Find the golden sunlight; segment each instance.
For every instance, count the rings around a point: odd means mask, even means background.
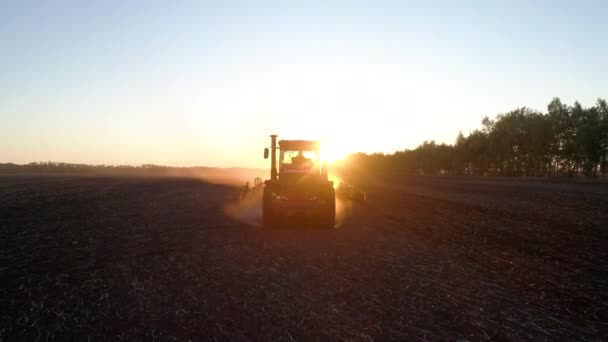
[[[321,159],[328,163],[333,163],[342,159],[346,157],[348,154],[354,151],[350,151],[347,144],[341,144],[335,141],[330,141],[324,140],[321,145]]]

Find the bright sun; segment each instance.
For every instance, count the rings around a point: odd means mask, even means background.
[[[321,156],[322,160],[329,162],[327,163],[332,163],[340,160],[344,158],[348,155],[350,151],[344,146],[339,145],[341,144],[335,144],[335,142],[329,142],[325,141],[321,146]]]

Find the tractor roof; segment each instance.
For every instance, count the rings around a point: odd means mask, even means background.
[[[318,150],[320,145],[318,141],[310,140],[280,140],[279,143],[279,147],[284,150],[292,150],[299,151],[297,150],[308,151],[313,151]]]

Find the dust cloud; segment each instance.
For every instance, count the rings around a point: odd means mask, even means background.
[[[251,191],[245,196],[239,199],[237,202],[231,203],[225,206],[224,211],[228,216],[239,222],[255,227],[263,227],[262,214],[263,188],[258,188]]]

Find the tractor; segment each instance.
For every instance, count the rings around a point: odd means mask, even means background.
[[[335,205],[336,201],[333,183],[328,180],[327,164],[321,160],[321,147],[319,141],[309,140],[281,140],[277,142],[277,135],[271,135],[271,147],[264,150],[264,159],[271,158],[270,178],[264,182],[263,203],[263,221],[265,227],[275,227],[289,219],[293,223],[300,223],[310,221],[316,226],[331,228],[335,225],[336,210]]]

